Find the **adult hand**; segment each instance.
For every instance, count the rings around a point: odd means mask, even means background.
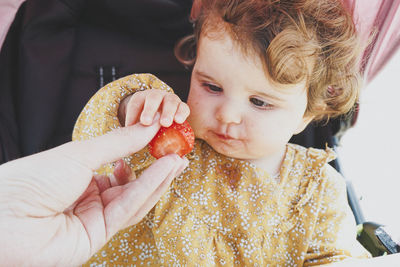
[[[84,263],[98,250],[119,230],[140,221],[159,199],[173,180],[187,165],[187,160],[175,155],[169,155],[159,159],[145,171],[138,179],[128,180],[130,172],[119,162],[113,177],[93,176],[93,172],[103,164],[116,161],[143,148],[157,132],[160,127],[158,119],[150,126],[135,125],[118,129],[103,136],[86,141],[71,142],[47,151],[3,164],[0,169],[0,262],[6,266],[72,266]]]

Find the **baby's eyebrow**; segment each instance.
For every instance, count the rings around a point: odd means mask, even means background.
[[[284,99],[278,96],[265,92],[267,91],[266,89],[262,90],[252,89],[245,89],[247,90],[252,94],[253,94],[270,99],[277,102],[284,102]],[[202,71],[198,70],[195,70],[194,73],[196,75],[202,77],[215,83],[217,83],[215,79],[206,73]]]
[[[212,81],[215,82],[215,79],[207,74],[201,71],[197,70],[195,70],[195,75],[197,75]]]
[[[271,99],[278,102],[284,102],[284,99],[276,95],[268,93],[265,89],[263,90],[249,90],[250,93],[253,94],[270,99]]]

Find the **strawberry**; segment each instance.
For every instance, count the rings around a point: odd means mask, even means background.
[[[171,126],[167,127],[161,127],[158,132],[149,144],[149,150],[152,156],[158,159],[159,158],[168,154],[175,153],[182,157],[193,149],[195,140],[194,133],[191,127],[186,120],[183,124],[178,124],[174,122]]]

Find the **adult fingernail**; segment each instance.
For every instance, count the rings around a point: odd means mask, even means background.
[[[175,118],[175,121],[179,124],[183,123],[184,122],[184,118],[181,116],[177,115]]]
[[[124,167],[124,163],[123,159],[120,159],[116,161],[115,164],[115,169]]]
[[[169,117],[166,117],[162,118],[160,122],[162,126],[167,127],[171,125],[171,119]]]
[[[128,164],[127,165],[123,159],[120,159],[115,163],[114,174],[116,176],[119,178],[129,178],[131,175],[131,170]]]
[[[140,120],[142,124],[147,125],[149,125],[151,122],[150,118],[147,116],[141,116],[141,120]]]

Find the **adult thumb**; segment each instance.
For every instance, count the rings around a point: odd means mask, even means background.
[[[113,162],[125,156],[127,156],[140,150],[146,146],[155,135],[160,128],[159,119],[156,118],[151,126],[144,126],[140,123],[130,126],[116,129],[106,134],[89,140],[79,141],[75,141],[68,143],[56,148],[57,153],[61,153],[77,161],[92,170],[98,169],[102,164]]]
[[[62,210],[70,205],[79,197],[89,184],[93,176],[93,172],[104,164],[112,162],[138,151],[148,144],[160,128],[158,119],[155,119],[152,125],[148,126],[137,124],[127,127],[120,128],[112,131],[106,134],[89,140],[79,141],[73,141],[49,150],[6,163],[0,170],[0,177],[11,180],[17,177],[19,180],[23,179],[28,184],[35,185],[31,188],[39,188],[44,195],[49,196],[57,196],[52,199],[53,204],[51,205],[53,210]]]

